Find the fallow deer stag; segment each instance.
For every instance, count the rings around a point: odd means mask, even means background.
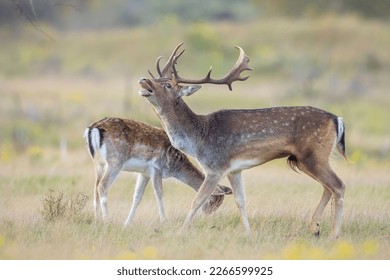
[[[107,191],[122,170],[138,172],[136,186],[134,191],[132,207],[125,223],[127,226],[132,220],[138,206],[142,199],[147,183],[151,177],[159,210],[160,222],[166,218],[162,200],[162,178],[174,177],[197,191],[204,180],[204,176],[189,160],[186,155],[174,148],[163,130],[134,120],[117,118],[105,118],[90,125],[85,131],[84,136],[87,148],[93,160],[96,173],[96,180],[94,192],[94,204],[95,220],[97,220],[99,204],[101,206],[102,218],[106,222],[108,218],[107,201]],[[230,188],[218,185],[211,196],[202,206],[203,212],[207,214],[214,212],[222,203],[224,199],[224,195],[232,193]]]
[[[179,76],[176,67],[177,60],[183,52],[177,54],[182,42],[174,50],[167,63],[161,71],[159,64],[161,57],[157,60],[157,70],[159,77],[155,78],[149,70],[152,79],[142,78],[138,81],[141,87],[139,93],[151,103],[159,117],[174,147],[196,159],[205,173],[205,180],[192,203],[192,207],[183,225],[183,230],[190,225],[197,210],[209,196],[218,182],[226,175],[232,187],[236,203],[240,211],[243,224],[249,236],[250,230],[245,203],[245,195],[241,171],[278,158],[287,157],[288,162],[293,169],[299,169],[319,182],[323,187],[322,197],[312,217],[310,224],[313,234],[319,237],[320,231],[319,220],[329,200],[333,197],[331,236],[336,237],[340,234],[345,187],[341,179],[334,173],[329,164],[329,156],[335,145],[345,158],[345,129],[342,119],[328,112],[312,107],[277,107],[265,109],[243,110],[222,110],[206,115],[196,115],[181,98],[192,94],[202,87],[197,84],[226,84],[231,91],[231,86],[234,81],[245,81],[248,77],[240,77],[241,72],[252,69],[248,66],[249,59],[241,48],[237,47],[240,53],[236,64],[226,76],[220,79],[211,79],[211,68],[205,78],[199,80],[185,79]],[[192,84],[187,86],[181,84]]]

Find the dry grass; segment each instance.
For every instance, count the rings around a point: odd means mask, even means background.
[[[42,199],[50,189],[67,194],[76,194],[80,192],[92,195],[93,178],[92,165],[86,153],[82,150],[69,154],[67,161],[48,166],[41,162],[36,175],[30,173],[34,168],[27,172],[19,174],[17,170],[11,167],[9,172],[1,176],[1,194],[0,202],[4,209],[1,213],[0,234],[0,257],[7,259],[196,259],[363,259],[389,259],[390,244],[390,224],[389,191],[387,183],[390,179],[387,166],[370,167],[363,173],[354,165],[341,160],[335,162],[335,168],[347,184],[344,221],[340,240],[333,242],[325,238],[329,232],[329,210],[324,214],[323,235],[319,240],[310,235],[308,221],[321,195],[321,187],[309,177],[291,172],[282,161],[272,163],[245,172],[249,216],[253,231],[252,239],[246,239],[233,198],[227,197],[224,204],[214,215],[207,217],[198,216],[192,228],[185,234],[176,233],[183,221],[194,194],[189,188],[173,180],[167,180],[164,185],[165,195],[164,199],[168,220],[163,225],[158,222],[158,212],[152,190],[148,188],[132,225],[125,229],[122,225],[129,211],[135,178],[132,174],[123,173],[115,183],[109,194],[109,206],[111,221],[108,226],[93,223],[92,203],[90,199],[85,215],[78,219],[59,219],[53,222],[44,221],[39,212],[42,206]]]

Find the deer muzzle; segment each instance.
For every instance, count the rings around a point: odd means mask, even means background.
[[[146,97],[151,96],[151,95],[153,91],[149,83],[151,82],[148,79],[144,78],[140,78],[138,82],[141,87],[140,91],[139,89],[139,94],[142,96]]]

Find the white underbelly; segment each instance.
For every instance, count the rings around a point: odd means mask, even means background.
[[[152,163],[150,160],[148,161],[144,159],[140,158],[131,158],[124,163],[123,170],[131,172],[148,173],[149,173],[152,165]]]
[[[259,165],[263,163],[262,160],[258,159],[236,159],[231,161],[229,169],[231,171],[238,171],[248,169]]]

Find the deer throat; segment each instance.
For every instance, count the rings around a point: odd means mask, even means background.
[[[168,133],[168,135],[173,147],[182,152],[193,157],[196,155],[196,148],[195,150],[196,145],[194,145],[192,140],[187,137],[186,136],[179,133]]]

